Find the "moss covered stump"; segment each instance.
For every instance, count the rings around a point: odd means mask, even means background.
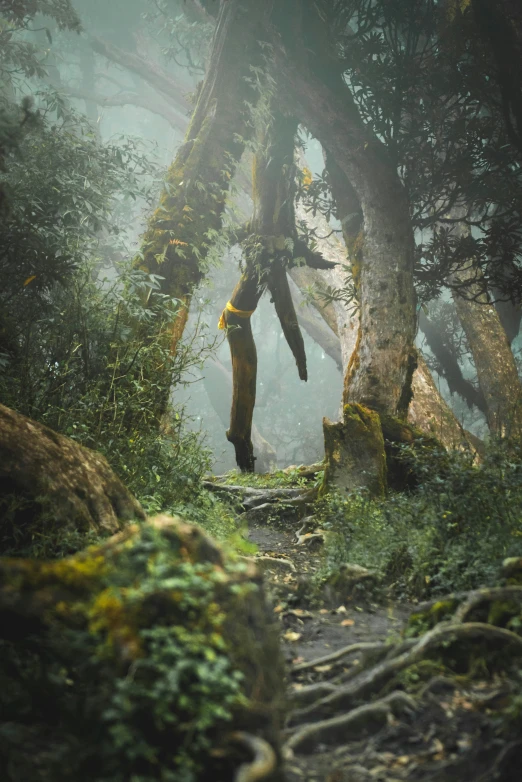
[[[386,460],[382,430],[378,413],[356,403],[345,405],[343,409],[343,421],[336,423],[323,419],[326,464],[325,471],[325,487],[339,489],[342,493],[364,488],[373,496],[380,497],[384,495],[386,486]]]
[[[177,518],[159,516],[144,524],[135,524],[103,543],[66,560],[48,561],[0,559],[0,776],[7,782],[35,779],[46,781],[153,782],[230,782],[241,768],[245,779],[281,780],[278,732],[282,716],[284,686],[277,628],[265,600],[260,573],[251,565],[224,555],[220,548],[198,528]]]

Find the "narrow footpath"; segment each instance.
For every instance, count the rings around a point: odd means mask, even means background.
[[[502,710],[512,701],[514,682],[504,663],[512,649],[521,654],[522,639],[509,630],[488,623],[487,616],[493,600],[510,599],[521,609],[522,587],[514,586],[463,594],[421,605],[398,603],[363,568],[347,563],[345,577],[334,587],[321,581],[323,536],[313,517],[313,492],[302,484],[271,489],[230,484],[230,475],[206,484],[208,488],[234,501],[248,530],[248,540],[256,545],[255,561],[264,571],[275,615],[281,624],[281,638],[288,671],[289,714],[282,738],[288,782],[495,782],[521,782],[522,720],[514,714],[512,722]],[[415,632],[415,620],[421,629]]]

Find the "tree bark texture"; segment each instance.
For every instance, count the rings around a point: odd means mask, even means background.
[[[453,276],[453,282],[471,282],[465,293],[461,295],[455,290],[453,294],[457,312],[474,360],[480,389],[485,402],[488,425],[492,436],[505,438],[522,443],[522,389],[515,361],[506,334],[494,305],[489,302],[485,294],[480,292],[479,285],[472,282],[478,273],[470,267]]]
[[[101,532],[114,532],[121,528],[123,522],[133,519],[143,519],[145,515],[140,505],[110,468],[106,460],[101,454],[81,446],[72,440],[0,404],[0,489],[2,496],[22,494],[31,497],[37,502],[43,501],[51,507],[53,516],[60,524],[86,530],[91,529]]]
[[[213,241],[213,233],[219,230],[229,184],[250,133],[250,110],[247,104],[255,104],[259,96],[251,83],[249,67],[261,65],[261,50],[257,36],[263,19],[270,5],[252,0],[231,0],[222,4],[214,36],[208,68],[184,142],[168,172],[159,205],[151,217],[142,244],[142,251],[136,262],[139,267],[164,278],[161,285],[162,292],[180,300],[187,306],[193,289],[202,278],[203,272],[200,265]],[[183,329],[174,328],[172,350]]]
[[[274,37],[275,60],[290,101],[299,118],[335,160],[354,189],[363,215],[363,228],[353,253],[358,283],[361,313],[360,337],[346,376],[344,399],[346,403],[354,402],[394,416],[405,417],[411,396],[411,382],[415,361],[414,341],[416,328],[413,276],[414,241],[407,197],[394,166],[389,160],[384,146],[364,123],[355,105],[350,91],[341,78],[338,64],[330,60],[327,35],[320,17],[307,8],[300,21],[310,29],[310,35],[293,41],[286,38],[281,42],[276,33]]]

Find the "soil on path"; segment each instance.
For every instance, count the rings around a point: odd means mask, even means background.
[[[398,673],[362,690],[359,685],[367,675],[406,656],[430,634],[412,639],[404,632],[414,605],[397,602],[372,580],[353,581],[351,588],[328,587],[316,576],[324,566],[319,538],[304,538],[298,534],[309,506],[283,510],[276,500],[261,507],[262,498],[251,495],[244,503],[243,521],[248,523],[248,539],[257,546],[256,561],[264,569],[275,612],[281,624],[281,637],[288,670],[289,717],[283,735],[287,782],[521,782],[522,736],[520,717],[506,717],[522,688],[513,678],[512,667],[493,668],[487,661],[490,648],[483,641],[446,644],[410,664],[398,668]],[[462,655],[462,670],[453,664],[446,666],[448,649]],[[477,657],[476,645],[484,655],[483,667],[470,672],[469,661]],[[488,620],[477,617],[485,628]],[[344,699],[328,701],[344,693]]]
[[[348,729],[327,743],[311,742],[308,752],[301,744],[300,751],[287,753],[286,771],[288,782],[471,782],[520,782],[521,741],[513,736],[504,738],[498,727],[497,709],[506,705],[511,686],[502,677],[488,676],[473,682],[463,676],[459,682],[447,679],[434,663],[426,681],[415,682],[416,672],[399,687],[413,690],[415,697],[412,708],[390,714],[383,724],[359,727],[353,733]],[[414,605],[397,602],[381,593],[375,602],[364,593],[357,595],[316,591],[313,578],[322,567],[321,549],[298,544],[296,533],[302,523],[287,521],[282,523],[252,524],[247,537],[257,546],[273,596],[274,608],[282,624],[281,637],[289,673],[289,698],[325,681],[337,681],[356,673],[365,656],[358,653],[321,664],[321,659],[349,646],[399,641]],[[318,660],[315,666],[298,670],[303,663]]]

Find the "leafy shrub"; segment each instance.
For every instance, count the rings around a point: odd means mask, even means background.
[[[321,501],[317,510],[323,526],[333,532],[326,545],[325,572],[334,572],[342,563],[351,562],[380,570],[400,592],[418,595],[428,592],[439,593],[491,584],[498,578],[501,562],[506,556],[522,556],[522,455],[509,450],[502,444],[491,443],[482,462],[476,466],[471,455],[458,452],[414,451],[404,447],[404,457],[413,462],[420,484],[413,493],[391,494],[382,502],[372,500],[363,494],[353,494],[344,499],[334,494]]]
[[[227,754],[220,760],[209,756],[211,749],[221,742],[235,714],[245,726],[250,697],[259,703],[266,721],[268,705],[279,697],[283,679],[276,676],[277,634],[272,627],[273,617],[242,563],[224,558],[211,541],[189,525],[161,522],[157,525],[147,524],[108,547],[94,547],[76,558],[43,565],[25,562],[11,584],[15,595],[23,588],[28,610],[0,634],[0,709],[4,718],[0,727],[0,767],[9,782],[38,778],[41,782],[96,780],[100,782],[154,782],[228,781],[233,776]],[[269,654],[273,671],[260,677],[267,660]],[[37,608],[42,595],[47,609],[42,614]]]
[[[173,389],[182,382],[186,369],[201,362],[212,346],[201,331],[189,342],[182,343],[173,357],[170,348],[170,328],[180,302],[159,293],[159,278],[134,267],[130,261],[115,264],[114,257],[125,252],[126,225],[134,218],[134,202],[145,205],[152,200],[158,170],[133,140],[101,145],[83,119],[69,109],[52,91],[40,97],[44,107],[11,156],[3,180],[9,196],[9,210],[0,228],[0,242],[6,249],[0,260],[0,274],[7,283],[0,292],[0,401],[105,455],[113,468],[149,512],[177,512],[204,524],[220,537],[229,537],[237,529],[230,516],[199,490],[200,477],[209,469],[210,459],[199,435],[186,430],[182,408],[164,416]],[[29,504],[22,497],[5,497],[0,508],[0,541],[4,552],[36,556],[66,555],[89,540],[82,535],[66,534],[54,526],[51,509]],[[106,279],[101,270],[109,260],[113,264]]]

